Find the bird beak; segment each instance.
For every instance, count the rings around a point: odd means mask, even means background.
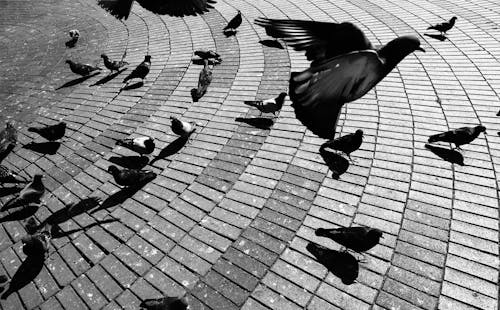
[[[421,51],[425,53],[426,52],[425,49],[421,48],[423,47],[419,47],[415,50],[417,50]]]

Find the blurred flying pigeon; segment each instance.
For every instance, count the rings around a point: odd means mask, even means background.
[[[137,0],[138,3],[144,8],[154,13],[159,14],[183,17],[181,16],[202,14],[210,8],[213,8],[212,4],[216,2],[213,0]],[[98,4],[118,19],[127,19],[131,11],[134,0],[97,0]]]
[[[232,33],[236,33],[237,30],[236,29],[240,26],[242,22],[242,18],[241,11],[238,10],[237,15],[233,17],[223,29],[223,32],[227,34]]]
[[[188,306],[187,302],[184,298],[170,297],[162,297],[164,298],[152,299],[148,299],[143,301],[140,305],[140,307],[149,310],[186,310]]]
[[[440,35],[446,34],[446,32],[453,28],[457,19],[456,15],[447,22],[439,23],[435,25],[428,27],[427,30],[431,30],[430,29],[439,31],[442,34]]]
[[[289,93],[296,116],[306,127],[321,138],[330,139],[334,138],[336,126],[343,104],[350,102],[362,97],[379,82],[402,60],[409,54],[417,50],[424,51],[420,46],[420,41],[415,36],[404,36],[395,39],[379,49],[375,50],[372,45],[360,29],[352,23],[332,23],[296,20],[276,20],[264,18],[258,18],[255,23],[265,28],[268,35],[277,38],[281,38],[296,50],[305,51],[308,59],[313,61],[308,69],[302,72],[292,72],[290,82]]]
[[[148,73],[149,73],[151,64],[151,57],[150,55],[146,55],[144,61],[137,66],[123,81],[123,83],[125,83],[132,79],[139,78],[142,80],[144,80]]]
[[[150,137],[142,136],[144,137],[139,137],[131,139],[127,139],[117,140],[116,145],[122,146],[127,148],[142,155],[143,154],[150,154],[154,151],[155,147],[154,139]]]
[[[91,74],[93,72],[98,70],[102,70],[102,68],[88,64],[85,64],[74,62],[71,60],[66,60],[66,63],[68,63],[72,72],[79,75],[83,76],[87,76]]]
[[[27,180],[23,178],[16,173],[12,171],[8,168],[2,165],[0,165],[0,184],[9,183],[25,183],[28,181]]]
[[[130,169],[124,169],[120,170],[117,166],[112,165],[108,167],[108,171],[112,174],[115,181],[118,185],[126,187],[132,187],[147,183],[152,180],[157,176],[155,172],[150,171]]]
[[[359,149],[362,143],[363,137],[363,131],[359,129],[354,133],[353,133],[339,137],[335,139],[328,141],[321,146],[321,149],[329,148],[335,150],[340,151],[346,154],[351,161],[353,161],[350,156],[350,152],[351,153]]]
[[[193,122],[188,122],[179,120],[179,119],[174,116],[170,116],[171,122],[171,128],[174,133],[182,137],[189,137],[196,129],[197,123]]]
[[[456,149],[461,149],[460,146],[471,143],[471,142],[478,137],[481,132],[485,132],[486,128],[481,125],[473,127],[462,127],[457,129],[442,133],[430,136],[427,142],[431,143],[440,141],[445,142],[454,143]]]
[[[36,233],[40,227],[40,223],[34,216],[30,216],[26,221],[24,225],[25,229],[27,232],[27,233],[31,235]]]
[[[55,141],[60,139],[64,137],[66,129],[66,125],[67,126],[65,122],[61,122],[59,123],[54,125],[50,125],[42,127],[29,127],[28,130],[29,132],[33,132],[37,133],[41,136],[47,140],[51,141]]]
[[[212,70],[209,66],[208,61],[207,59],[204,59],[204,67],[200,72],[199,76],[198,87],[191,90],[191,95],[194,102],[197,102],[206,92],[208,87],[212,80]]]
[[[281,93],[280,93],[278,97],[265,100],[251,101],[244,101],[245,104],[255,107],[260,111],[260,115],[262,115],[262,113],[272,113],[274,116],[277,111],[280,111],[284,103],[285,98],[287,94],[287,93],[283,92]]]
[[[329,238],[345,247],[353,250],[357,252],[363,252],[368,250],[372,248],[379,243],[379,241],[382,236],[382,231],[378,229],[367,227],[348,227],[346,228],[342,228],[330,229],[320,228],[316,229],[315,234],[318,236],[325,237]]]
[[[18,195],[3,205],[0,209],[2,211],[19,206],[23,206],[32,203],[38,203],[44,194],[45,192],[45,187],[42,181],[43,175],[35,175],[33,180],[22,189]]]
[[[17,143],[17,131],[10,121],[6,123],[6,128],[0,132],[0,162],[9,154],[16,145]]]
[[[103,53],[102,55],[101,53],[101,57],[103,60],[105,67],[111,71],[111,73],[114,71],[118,71],[123,67],[126,65],[130,64],[122,59],[126,58],[125,57],[126,53],[125,53],[120,61],[111,61],[107,55]]]

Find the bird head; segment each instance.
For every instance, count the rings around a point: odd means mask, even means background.
[[[32,181],[37,182],[41,182],[44,177],[43,175],[39,174],[38,174],[34,176],[34,180]]]
[[[71,65],[71,64],[75,64],[74,63],[72,60],[67,60],[64,62]]]
[[[150,55],[146,55],[144,61],[149,62],[151,62],[151,56]]]
[[[454,22],[458,19],[457,18],[456,16],[453,16],[450,21]]]
[[[117,174],[118,172],[119,174],[119,169],[115,166],[114,165],[110,165],[107,170],[107,171],[113,175]]]
[[[287,93],[285,92],[281,92],[278,97],[281,101],[282,100],[287,96]]]
[[[108,56],[107,55],[103,53],[103,54],[100,55],[100,57],[104,59],[108,59]]]
[[[238,15],[241,15],[241,11],[239,10],[237,11]]]
[[[71,31],[70,29],[69,34],[71,38],[76,37],[78,38],[79,36],[79,31],[75,29],[72,30]]]
[[[478,133],[482,132],[485,132],[486,135],[486,127],[481,125],[475,127],[476,131],[480,132]]]
[[[363,137],[363,131],[361,129],[357,129],[359,130],[356,130],[355,134],[356,136],[360,136]]]
[[[144,145],[146,146],[146,148],[154,147],[153,148],[155,147],[154,140],[154,139],[150,137],[150,138],[144,141]]]
[[[381,230],[374,228],[373,228],[368,231],[367,236],[370,238],[376,239],[377,241],[378,242],[380,238],[383,238],[383,232]]]
[[[408,55],[416,50],[424,52],[426,51],[420,46],[420,41],[417,37],[413,36],[401,36],[391,41],[380,49],[378,53],[381,57],[385,59],[386,65],[391,71],[398,63]]]

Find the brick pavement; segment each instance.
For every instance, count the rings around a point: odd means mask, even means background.
[[[60,224],[66,235],[53,239],[50,254],[35,279],[0,302],[2,309],[136,309],[143,298],[185,294],[194,309],[498,309],[499,265],[498,180],[500,140],[497,119],[500,85],[499,4],[493,1],[366,0],[218,1],[213,10],[201,16],[178,18],[156,15],[135,4],[130,18],[123,23],[106,14],[93,0],[47,1],[8,0],[0,2],[0,72],[1,123],[12,118],[20,128],[19,145],[3,163],[29,173],[44,172],[50,192],[36,215],[42,221],[67,205],[95,195],[105,201],[99,209],[78,215]],[[304,54],[290,50],[272,48],[256,43],[269,38],[252,21],[259,16],[357,23],[375,45],[384,43],[399,35],[422,33],[428,25],[458,15],[458,23],[444,43],[421,35],[426,54],[411,54],[369,94],[343,108],[338,131],[344,134],[360,128],[366,133],[362,148],[353,155],[358,161],[336,180],[318,152],[321,141],[299,124],[288,101],[270,128],[256,128],[234,118],[255,118],[259,113],[241,102],[258,98],[267,98],[287,89],[289,72],[308,68]],[[309,240],[337,250],[339,245],[313,235],[317,227],[368,225],[384,230],[384,240],[365,255],[356,283],[348,286],[318,263],[305,247]],[[160,175],[152,182],[132,194],[119,189],[105,170],[114,159],[135,155],[113,143],[115,139],[150,134],[158,143],[153,156],[167,154],[147,167]],[[102,84],[103,73],[77,84],[60,88],[76,78],[63,61],[68,58],[96,64],[102,51],[117,59],[126,49],[131,71],[148,52],[152,57],[152,68],[144,87],[118,93],[124,73]],[[464,148],[465,166],[452,165],[423,148],[430,133],[479,123],[488,127],[488,133]],[[20,240],[26,233],[20,221],[4,221],[0,227],[0,273],[13,277],[25,259]],[[66,140],[53,155],[40,154],[21,146],[39,138],[26,130],[28,125],[49,124],[62,119],[70,125]],[[199,103],[192,103],[189,90],[196,85],[201,66],[190,63],[193,49],[216,49],[224,61],[214,69],[214,80]],[[181,146],[169,129],[170,114],[202,123],[191,143]],[[239,8],[245,17],[236,37],[226,38],[220,30]],[[77,27],[82,35],[75,48],[66,50],[67,30]],[[161,150],[171,148],[180,149],[175,155]],[[111,215],[120,221],[107,221]]]

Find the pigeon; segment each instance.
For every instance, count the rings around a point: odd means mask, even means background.
[[[21,177],[16,173],[12,171],[8,168],[2,165],[0,165],[0,184],[9,183],[25,183],[28,181],[27,180]]]
[[[207,59],[204,59],[204,67],[200,72],[199,76],[198,87],[191,90],[191,95],[194,102],[198,102],[198,101],[206,92],[208,87],[212,80],[212,70],[209,66],[208,61]]]
[[[45,256],[49,249],[49,244],[51,237],[49,231],[42,231],[42,232],[31,235],[26,236],[22,238],[23,247],[22,249],[24,253],[28,256]]]
[[[108,171],[112,174],[115,181],[118,185],[126,187],[132,187],[144,184],[156,178],[157,174],[151,171],[140,170],[130,169],[124,169],[120,170],[117,166],[112,165],[108,167]]]
[[[442,34],[440,35],[446,34],[446,32],[453,28],[457,19],[456,15],[447,22],[439,23],[435,25],[428,27],[427,30],[436,30],[440,32]]]
[[[67,126],[65,122],[61,122],[59,123],[54,125],[50,125],[43,127],[29,127],[28,130],[29,132],[33,132],[37,133],[44,138],[49,141],[55,141],[63,138],[65,134],[66,130],[66,126]]]
[[[188,137],[193,133],[197,130],[196,129],[197,123],[193,122],[188,122],[179,120],[179,119],[174,116],[170,116],[171,122],[171,128],[174,133],[182,137]]]
[[[363,252],[368,250],[372,248],[379,243],[379,241],[382,236],[382,231],[378,229],[374,228],[366,227],[349,227],[347,228],[338,228],[330,229],[320,228],[316,229],[315,234],[322,237],[327,237],[338,243],[342,245],[346,248],[354,250],[356,252]]]
[[[0,132],[0,162],[9,154],[16,145],[17,143],[17,131],[11,122],[7,122],[6,125],[5,129]]]
[[[194,54],[202,59],[212,59],[217,60],[220,62],[222,61],[221,57],[217,52],[210,50],[198,50],[194,52]]]
[[[372,45],[361,30],[350,22],[334,23],[294,20],[279,20],[263,18],[257,18],[255,23],[265,28],[268,35],[277,38],[281,38],[296,50],[306,52],[307,60],[313,60],[309,68],[301,72],[292,72],[289,87],[289,93],[296,116],[302,123],[317,136],[327,139],[333,139],[341,108],[344,104],[362,97],[379,82],[401,61],[408,55],[416,50],[425,51],[420,46],[420,41],[415,36],[403,36],[395,39],[378,49],[374,49]]]
[[[67,47],[74,47],[78,40],[80,36],[80,35],[79,31],[77,29],[73,29],[69,31],[69,35],[71,39],[65,43]]]
[[[138,3],[144,8],[155,13],[181,17],[183,16],[190,15],[202,14],[214,6],[210,5],[216,2],[213,0],[137,0]],[[134,0],[97,0],[98,4],[118,19],[127,19],[131,11]]]
[[[353,161],[349,154],[359,149],[362,143],[363,137],[363,131],[359,129],[354,133],[353,133],[330,140],[323,144],[320,148],[321,149],[329,148],[335,150],[340,151],[347,155],[350,160]]]
[[[481,132],[486,132],[486,127],[482,126],[483,125],[479,125],[474,127],[462,127],[457,129],[442,133],[433,135],[429,137],[428,142],[431,143],[440,141],[444,142],[455,143],[455,149],[461,150],[460,146],[471,143],[475,139],[478,137]]]
[[[137,66],[123,81],[123,83],[125,83],[132,79],[139,78],[142,80],[144,80],[148,73],[149,73],[151,64],[151,57],[150,55],[146,55],[144,61]]]
[[[114,71],[119,71],[120,69],[121,68],[129,64],[129,63],[123,60],[125,55],[125,52],[124,55],[120,61],[111,61],[107,55],[105,54],[101,54],[101,57],[103,60],[105,67],[111,71],[111,73]]]
[[[186,310],[188,306],[187,302],[184,298],[170,297],[162,297],[164,298],[152,299],[148,299],[143,301],[140,305],[141,308],[148,310]]]
[[[335,275],[340,278],[343,284],[348,285],[355,283],[355,281],[359,274],[359,265],[358,261],[354,256],[347,252],[343,251],[338,251],[332,250],[320,245],[311,242],[305,247],[309,252],[314,255],[316,259],[330,271]]]
[[[150,137],[142,136],[144,137],[139,137],[131,139],[127,139],[117,140],[116,145],[122,146],[127,148],[142,155],[145,154],[150,154],[154,151],[155,147],[154,139]]]
[[[237,15],[233,17],[223,29],[223,32],[226,33],[236,33],[237,30],[236,29],[240,26],[242,22],[242,18],[241,11],[238,10],[238,11]]]
[[[93,72],[98,70],[102,70],[102,68],[88,64],[85,64],[74,62],[71,60],[66,60],[66,63],[68,63],[72,72],[79,75],[83,76],[87,76],[91,74]]]
[[[288,94],[284,92],[281,92],[278,97],[265,100],[251,101],[244,101],[245,104],[255,107],[260,111],[260,115],[262,115],[262,113],[273,113],[271,114],[276,115],[275,113],[281,109],[284,103],[285,98]]]
[[[3,205],[0,209],[2,211],[19,206],[23,206],[27,205],[31,203],[38,203],[44,194],[45,192],[45,187],[42,181],[43,175],[38,174],[34,176],[34,179],[21,190],[18,195]]]
[[[24,225],[25,229],[26,230],[28,234],[32,235],[36,233],[39,229],[40,227],[40,223],[34,216],[30,216],[26,221]]]

